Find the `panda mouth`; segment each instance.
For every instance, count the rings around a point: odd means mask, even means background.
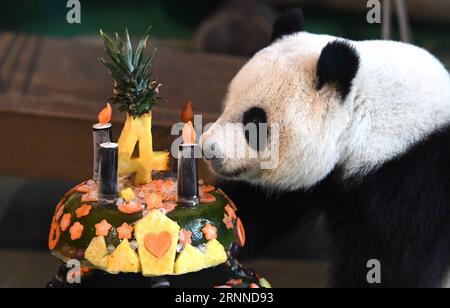
[[[217,173],[223,177],[228,178],[237,178],[248,172],[248,169],[243,167],[232,171],[226,171],[222,169],[216,170]]]
[[[250,170],[246,167],[242,167],[229,171],[230,170],[225,170],[224,165],[222,160],[218,159],[209,160],[211,169],[215,172],[220,176],[226,178],[237,178],[248,172]]]

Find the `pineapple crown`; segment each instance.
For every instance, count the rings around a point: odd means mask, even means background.
[[[149,112],[155,104],[158,98],[160,84],[155,79],[151,80],[151,64],[157,49],[154,50],[150,57],[145,57],[144,53],[148,40],[151,27],[149,27],[138,44],[134,51],[128,30],[129,29],[125,29],[125,33],[121,36],[115,32],[115,40],[112,39],[100,29],[100,33],[103,39],[106,52],[108,56],[108,61],[101,57],[100,60],[105,66],[114,80],[113,96],[110,102],[118,105],[120,110],[126,112],[134,117],[138,117]]]

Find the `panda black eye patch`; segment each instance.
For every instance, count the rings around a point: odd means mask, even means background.
[[[261,130],[260,124],[267,124],[267,115],[264,109],[257,107],[252,107],[244,113],[243,118],[243,123],[245,127],[245,137],[250,146],[254,149],[258,151],[265,148],[267,143],[268,132],[266,132],[264,136],[261,136]],[[256,131],[250,127],[253,123],[256,127]],[[251,132],[255,132],[256,136],[251,135]]]

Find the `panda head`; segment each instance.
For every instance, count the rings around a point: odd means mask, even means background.
[[[275,25],[272,45],[257,53],[241,70],[232,81],[225,101],[223,113],[214,125],[206,131],[201,140],[203,151],[212,170],[222,177],[248,181],[255,184],[260,184],[270,188],[287,190],[310,187],[322,180],[331,172],[340,160],[341,145],[340,139],[349,123],[351,106],[346,102],[351,91],[353,80],[358,73],[359,57],[353,46],[348,42],[324,35],[315,35],[302,32],[303,23],[300,11],[287,13],[278,19]],[[257,130],[258,138],[249,137],[248,125],[253,124],[261,129]],[[238,155],[236,149],[245,150],[245,155]]]

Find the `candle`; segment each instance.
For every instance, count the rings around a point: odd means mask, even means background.
[[[198,160],[195,155],[198,146],[195,142],[196,138],[196,134],[191,121],[190,121],[183,127],[182,136],[183,144],[180,145],[180,149],[178,157],[178,202],[181,206],[190,207],[195,207],[199,205],[199,196],[198,173]]]
[[[100,145],[100,163],[99,168],[98,191],[98,198],[99,202],[104,203],[111,204],[115,203],[119,196],[118,194],[119,190],[118,185],[118,144],[116,143],[107,142]]]
[[[98,178],[100,155],[100,145],[103,143],[110,142],[112,139],[112,129],[111,131],[112,126],[109,122],[111,118],[112,109],[109,103],[107,105],[98,115],[99,123],[93,125],[93,179],[98,182]]]
[[[192,101],[186,101],[183,107],[181,114],[181,119],[183,123],[187,123],[191,121],[193,121],[194,111],[193,113]],[[174,155],[173,166],[173,170],[171,170],[175,173],[177,173],[178,166],[178,162],[177,158],[179,154],[178,148],[177,151]]]

